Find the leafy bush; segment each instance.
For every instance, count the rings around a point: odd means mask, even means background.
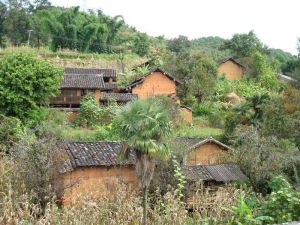
[[[294,179],[294,170],[300,162],[300,154],[297,148],[287,145],[279,144],[281,143],[275,136],[262,136],[256,128],[250,127],[251,128],[238,130],[238,135],[235,144],[236,145],[235,150],[231,152],[232,156],[232,160],[238,163],[240,167],[249,179],[255,191],[264,193],[265,194],[271,192],[268,183],[274,176],[282,175],[289,176]]]
[[[280,223],[292,221],[298,221],[300,218],[300,192],[292,189],[292,187],[285,178],[281,176],[276,176],[270,183],[270,187],[272,190],[271,194],[267,196],[260,209],[259,213],[262,215],[266,215],[271,218],[266,222],[273,223]]]
[[[13,159],[16,164],[16,170],[18,174],[18,178],[25,186],[28,193],[32,192],[36,195],[34,200],[43,207],[56,196],[60,197],[63,191],[62,182],[59,178],[59,171],[62,164],[66,157],[59,149],[59,140],[57,136],[57,131],[44,124],[32,130],[29,130],[14,147],[13,152]]]
[[[225,120],[224,120],[226,112],[228,111],[228,107],[223,103],[219,101],[206,101],[206,102],[195,104],[194,109],[196,115],[201,116],[205,116],[209,123],[212,127],[222,128],[224,126]]]
[[[24,121],[37,119],[36,112],[39,108],[39,105],[45,105],[48,101],[50,97],[55,96],[58,92],[58,88],[62,78],[63,72],[62,70],[45,61],[36,58],[31,55],[22,53],[12,54],[5,57],[0,63],[0,109],[3,114],[16,117]]]
[[[82,98],[81,103],[80,112],[75,122],[76,124],[85,127],[90,127],[95,126],[100,123],[102,112],[102,111],[99,104],[96,100],[94,95],[90,93],[88,94]]]
[[[16,118],[12,117],[7,117],[3,115],[0,114],[0,155],[3,154],[9,153],[10,148],[17,142],[19,141],[23,134],[23,129],[24,129],[20,120]]]
[[[265,216],[257,217],[254,216],[253,209],[250,208],[245,201],[243,196],[241,195],[240,194],[237,204],[237,206],[234,206],[230,209],[229,209],[232,215],[232,216],[227,219],[227,223],[231,224],[232,225],[241,225],[239,224],[248,225],[258,225],[263,224],[263,221],[269,218]]]
[[[97,127],[95,134],[93,135],[93,139],[98,141],[101,140],[118,140],[118,136],[117,138],[116,133],[113,129],[111,124],[109,125],[105,125]]]
[[[83,127],[95,127],[98,125],[105,125],[110,124],[116,112],[119,107],[114,99],[110,99],[107,106],[101,106],[96,100],[94,94],[90,93],[88,94],[82,98],[81,103],[80,112],[75,122],[76,125],[79,125]]]

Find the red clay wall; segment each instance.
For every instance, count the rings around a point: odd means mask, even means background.
[[[142,84],[139,84],[139,85],[132,88],[132,92],[133,94],[137,94],[140,99],[145,99],[158,95],[163,95],[176,94],[176,86],[175,81],[172,80],[160,72],[154,72],[146,77]]]
[[[221,149],[220,146],[214,143],[206,143],[202,145],[201,145],[193,151],[187,156],[186,164],[188,165],[207,164],[212,164],[221,162],[224,157],[225,157],[227,153],[226,150]]]
[[[229,80],[241,79],[243,75],[243,68],[235,63],[229,60],[230,61],[226,61],[226,62],[219,65],[218,71],[220,75],[225,74],[225,77]]]
[[[132,165],[128,167],[97,167],[83,168],[79,168],[63,176],[64,185],[65,189],[63,197],[63,203],[68,204],[74,201],[78,201],[82,200],[87,197],[100,197],[103,192],[107,189],[114,188],[115,184],[119,182],[123,182],[127,184],[136,186],[139,183],[135,174],[135,169]]]

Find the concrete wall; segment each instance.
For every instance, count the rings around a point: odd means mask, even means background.
[[[80,201],[87,197],[101,197],[101,194],[108,190],[112,189],[118,182],[123,182],[134,187],[138,185],[138,181],[135,172],[134,166],[130,166],[126,167],[90,167],[78,168],[71,172],[63,175],[64,191],[63,200],[63,204],[69,204],[75,201]]]
[[[225,77],[229,80],[241,79],[244,71],[242,67],[230,60],[224,63],[220,64],[218,68],[218,72],[220,75],[225,74]]]
[[[139,85],[132,88],[132,92],[133,94],[137,94],[140,99],[145,99],[158,95],[163,95],[176,94],[176,86],[175,81],[172,80],[160,72],[154,72],[146,77],[143,83],[139,84]]]
[[[206,143],[202,145],[201,145],[193,151],[187,156],[186,164],[189,165],[208,164],[213,164],[222,162],[222,159],[227,155],[227,151],[222,149],[221,148],[220,146],[214,143]]]

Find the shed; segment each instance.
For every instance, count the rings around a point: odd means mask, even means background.
[[[243,75],[245,70],[245,66],[244,66],[237,61],[233,58],[232,57],[228,57],[228,58],[223,59],[218,62],[219,66],[218,67],[218,73],[221,75],[223,75],[223,73],[228,80],[232,80],[241,79]]]
[[[175,139],[175,143],[180,152],[185,155],[184,160],[184,164],[190,166],[194,165],[215,164],[224,161],[227,155],[227,151],[231,149],[230,147],[226,145],[211,137],[205,138],[207,137],[177,137]]]
[[[212,164],[208,165],[201,165],[187,166],[182,168],[182,170],[185,175],[187,179],[187,180],[196,182],[201,181],[225,182],[248,179],[247,178],[243,173],[238,166],[231,164]]]
[[[61,173],[65,189],[63,197],[63,202],[68,203],[75,200],[79,200],[83,197],[99,197],[104,190],[108,188],[112,188],[117,182],[123,182],[129,185],[134,185],[138,182],[135,174],[134,161],[134,155],[130,156],[131,160],[124,162],[118,158],[119,152],[127,146],[124,142],[114,141],[102,141],[98,142],[70,142],[63,145],[63,151],[67,153],[67,159],[61,168],[60,173]]]

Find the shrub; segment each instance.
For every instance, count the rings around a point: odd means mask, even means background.
[[[291,186],[284,177],[280,176],[276,176],[278,177],[274,177],[270,183],[270,187],[272,190],[271,194],[267,196],[260,209],[259,213],[262,215],[266,215],[272,217],[266,222],[273,223],[280,223],[292,221],[298,221],[300,218],[300,192],[293,190]]]
[[[58,88],[62,78],[63,72],[62,70],[45,61],[36,58],[31,55],[23,53],[18,53],[16,54],[10,54],[3,59],[0,63],[0,109],[3,114],[16,117],[24,121],[37,119],[35,112],[39,109],[39,105],[43,105],[47,104],[50,97],[55,96],[58,92]]]
[[[23,133],[23,127],[20,120],[16,118],[12,117],[7,117],[3,115],[0,114],[0,155],[9,153],[10,148],[17,142],[19,141]]]
[[[78,117],[75,122],[78,125],[85,127],[90,127],[95,126],[100,123],[102,112],[102,111],[99,104],[96,100],[94,95],[90,93],[88,94],[82,98],[81,103],[80,112]]]
[[[16,169],[18,174],[18,178],[25,186],[28,193],[33,192],[35,196],[34,200],[43,207],[56,196],[60,197],[63,190],[62,184],[60,179],[58,179],[59,175],[59,171],[62,163],[67,157],[59,150],[59,140],[56,135],[57,133],[53,128],[49,129],[49,127],[45,125],[41,125],[33,130],[28,130],[18,143],[14,146],[13,153],[13,159],[16,164]]]
[[[251,127],[247,129],[239,129],[237,138],[235,150],[231,152],[233,161],[237,162],[243,171],[248,177],[255,191],[264,193],[265,194],[270,192],[268,183],[274,176],[294,174],[294,169],[300,163],[300,154],[297,148],[293,148],[289,145],[281,145],[277,138],[272,136],[262,136],[255,127]]]

